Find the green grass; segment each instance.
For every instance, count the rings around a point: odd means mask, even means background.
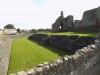
[[[82,36],[91,37],[95,37],[97,34],[97,32],[83,32],[85,33],[81,32],[58,32],[54,33],[50,32],[39,32],[43,34],[48,34],[49,36],[52,35],[66,35],[71,36],[75,35]]]
[[[68,54],[70,53],[65,52],[49,46],[44,46],[44,47],[39,45],[38,43],[34,42],[31,41],[26,38],[23,38],[19,39],[13,40],[12,45],[11,56],[9,69],[8,74],[14,73],[20,71],[32,68],[35,66],[44,62],[49,62],[57,59],[64,55]]]

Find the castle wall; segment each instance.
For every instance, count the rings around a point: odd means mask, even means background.
[[[72,15],[68,15],[70,16],[67,16],[67,27],[69,28],[73,28],[74,24],[74,20]]]
[[[0,36],[0,75],[7,75],[7,73],[9,65],[10,56],[11,48],[12,39],[16,39],[21,38],[28,37],[33,34],[20,34],[18,35],[4,35]]]
[[[27,34],[23,33],[25,34],[21,34],[11,35],[6,35],[12,39],[24,38],[28,38],[30,36],[34,34],[35,33],[25,33]]]
[[[85,37],[73,36],[59,35],[55,35],[49,36],[45,34],[35,34],[29,37],[30,40],[34,40],[38,41],[41,45],[47,45],[55,47],[61,50],[68,51],[72,53],[73,53],[78,49],[80,49],[87,46],[87,45],[95,43],[94,40],[96,39],[92,37]]]
[[[97,8],[85,11],[83,14],[82,20],[78,21],[78,20],[75,21],[75,23],[72,15],[67,16],[67,18],[63,18],[60,20],[59,18],[60,21],[56,21],[52,26],[52,31],[56,32],[61,31],[79,31],[83,32],[81,31],[85,32],[90,31],[88,32],[100,31],[100,7]],[[62,30],[60,29],[56,30],[55,28],[58,26],[59,27],[60,26],[63,25],[63,29]],[[59,24],[57,23],[59,22]]]
[[[79,27],[77,27],[77,31],[90,32],[100,31],[100,7],[97,8],[85,11],[83,14],[82,20],[81,21]]]
[[[50,46],[56,47],[57,48],[61,50],[67,51],[73,53],[77,50],[87,46],[87,45],[95,43],[94,42],[95,38],[91,37],[86,37],[72,36],[66,36],[62,35],[64,36],[60,35],[62,36],[56,35],[51,36],[49,37],[50,41]]]
[[[7,73],[9,65],[10,56],[11,46],[12,40],[6,36],[0,36],[0,75],[7,75]]]
[[[60,16],[52,26],[52,31],[55,32],[60,31],[61,27],[60,28],[62,21],[62,17]]]

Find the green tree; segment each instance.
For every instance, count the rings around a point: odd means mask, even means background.
[[[21,33],[21,29],[18,28],[17,31],[17,33]]]
[[[36,33],[36,30],[34,29],[29,30],[30,33]]]
[[[4,26],[4,29],[15,29],[14,25],[12,24],[6,24],[8,25]]]

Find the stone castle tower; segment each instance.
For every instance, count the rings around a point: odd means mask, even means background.
[[[52,26],[52,31],[54,32],[63,31],[67,31],[68,29],[69,27],[69,29],[73,27],[73,16],[71,15],[67,16],[67,18],[64,18],[63,13],[63,11],[61,11],[61,14],[56,21]]]

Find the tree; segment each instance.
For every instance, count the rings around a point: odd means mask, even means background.
[[[15,29],[14,25],[13,24],[9,24],[5,26],[4,25],[4,29]]]
[[[48,29],[39,29],[36,31],[41,32],[50,32],[51,30],[47,28]]]
[[[45,29],[39,29],[36,31],[41,32],[45,31],[43,30]]]
[[[29,30],[30,33],[36,33],[36,30],[34,29]]]
[[[24,33],[28,33],[28,30],[22,29],[21,32]]]
[[[21,31],[18,27],[17,32],[17,33],[21,33]]]

